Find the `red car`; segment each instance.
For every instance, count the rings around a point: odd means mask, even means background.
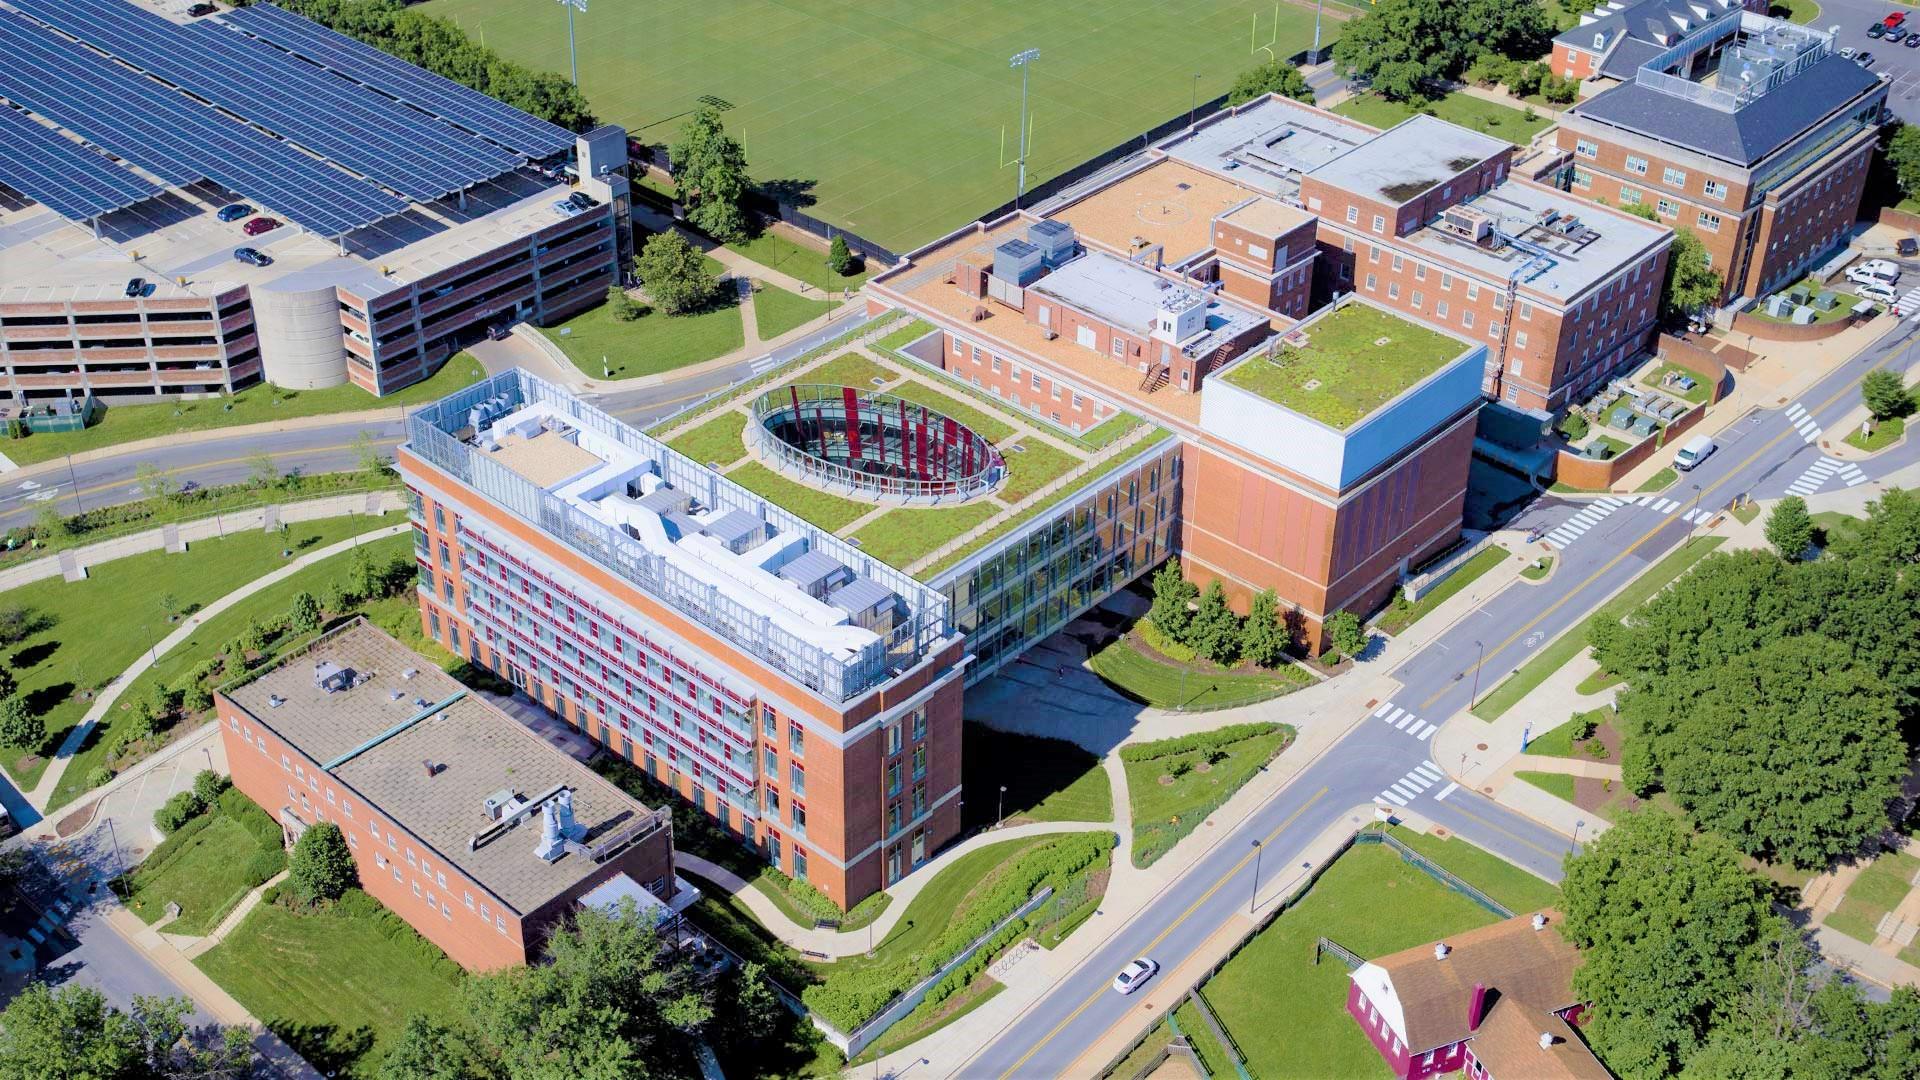
[[[1890,30],[1902,25],[1906,18],[1906,12],[1897,11],[1888,15],[1883,21],[1883,25]]]
[[[262,216],[253,218],[243,226],[243,232],[249,236],[257,236],[279,227],[281,223],[276,219],[269,217]]]

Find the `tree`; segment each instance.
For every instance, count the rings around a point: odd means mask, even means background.
[[[1722,279],[1718,272],[1710,268],[1708,254],[1704,245],[1691,230],[1677,228],[1669,250],[1662,296],[1662,310],[1670,320],[1684,319],[1718,301],[1722,290]],[[1645,216],[1653,216],[1650,209]]]
[[[1270,61],[1240,73],[1231,86],[1226,99],[1228,106],[1236,106],[1272,94],[1278,94],[1309,104],[1314,103],[1315,95],[1305,77],[1297,67],[1277,61]]]
[[[704,105],[684,124],[670,152],[675,180],[681,192],[691,198],[688,220],[706,233],[727,242],[747,238],[749,222],[743,205],[750,185],[746,170],[746,156],[740,143],[725,132],[718,109]]]
[[[843,235],[836,234],[832,239],[826,261],[826,265],[835,275],[848,276],[856,271],[858,264]]]
[[[1804,499],[1797,495],[1787,495],[1781,499],[1769,513],[1765,527],[1765,537],[1782,559],[1799,560],[1807,551],[1814,541],[1815,527]]]
[[[333,822],[319,821],[308,826],[295,844],[288,863],[288,881],[295,895],[307,904],[331,903],[357,884],[357,873],[352,856],[342,831]]]
[[[1323,627],[1326,638],[1336,650],[1347,656],[1356,657],[1365,650],[1368,642],[1368,635],[1358,616],[1349,611],[1337,610],[1327,617]]]
[[[1879,499],[1867,502],[1867,513],[1862,524],[1845,537],[1837,546],[1843,556],[1850,559],[1867,558],[1882,560],[1895,566],[1920,562],[1920,499],[1907,489],[1888,489]]]
[[[188,822],[205,811],[207,807],[191,789],[174,793],[153,814],[154,825],[162,834],[172,834]]]
[[[17,679],[11,667],[0,666],[0,698],[10,697],[18,693]]]
[[[210,769],[203,769],[195,775],[192,789],[195,796],[206,806],[213,806],[223,793],[232,786],[228,778]]]
[[[784,1008],[773,989],[762,965],[749,959],[740,969],[734,982],[733,1011],[741,1034],[755,1042],[764,1041],[778,1032],[784,1020]]]
[[[34,713],[17,692],[0,699],[0,744],[35,752],[46,742],[47,734],[44,718]]]
[[[355,547],[352,553],[346,585],[352,596],[363,599],[377,598],[382,590],[382,571],[374,564],[370,550],[366,546]]]
[[[1778,928],[1763,881],[1743,868],[1734,850],[1717,836],[1696,833],[1678,818],[1655,809],[1623,815],[1611,828],[1567,860],[1563,884],[1564,934],[1581,952],[1583,962],[1573,978],[1577,997],[1593,1002],[1584,1032],[1597,1054],[1622,1080],[1651,1080],[1671,1076],[1702,1044],[1711,1025],[1725,1015],[1744,987],[1748,951]]]
[[[1542,6],[1529,0],[1385,0],[1348,23],[1333,47],[1333,58],[1345,69],[1370,79],[1374,90],[1393,100],[1406,101],[1420,99],[1429,84],[1457,78],[1478,58],[1489,53],[1528,58],[1540,55],[1553,30]]]
[[[1211,581],[1202,595],[1198,609],[1189,628],[1186,642],[1203,658],[1224,665],[1231,665],[1240,654],[1241,620],[1230,608],[1221,580],[1216,578]]]
[[[294,595],[290,603],[288,618],[291,629],[297,633],[311,632],[320,625],[321,615],[317,600],[311,593],[304,590]]]
[[[1881,367],[1866,374],[1861,381],[1861,393],[1863,402],[1876,420],[1885,420],[1904,416],[1912,411],[1914,402],[1900,374]]]
[[[362,471],[375,474],[385,473],[389,463],[385,453],[376,440],[373,432],[362,430],[354,438],[351,444],[357,464]]]
[[[138,995],[133,998],[132,1020],[140,1035],[146,1075],[161,1080],[242,1080],[253,1075],[255,1060],[252,1031],[240,1026],[221,1027],[209,1032],[192,1030],[187,1021],[194,1007],[188,999]]]
[[[35,516],[35,532],[42,541],[51,541],[67,538],[72,532],[71,522],[58,508],[56,504],[49,502],[41,505]]]
[[[277,485],[281,479],[280,471],[273,457],[269,452],[262,450],[250,454],[247,459],[249,470],[248,482],[253,486],[259,488],[269,488]]]
[[[145,498],[166,501],[170,501],[175,492],[172,483],[171,474],[152,462],[140,462],[136,469],[136,483]]]
[[[1147,618],[1165,640],[1184,643],[1192,620],[1192,613],[1188,606],[1199,597],[1199,590],[1182,576],[1178,559],[1169,559],[1154,576],[1152,584],[1153,600]]]
[[[211,692],[197,680],[181,691],[181,710],[188,714],[199,714],[212,707],[213,703]]]
[[[718,293],[719,281],[706,270],[702,255],[677,232],[670,230],[650,237],[634,260],[635,271],[650,301],[664,314],[676,315],[699,310],[712,303]]]
[[[1908,124],[1889,125],[1892,129],[1885,145],[1885,157],[1902,192],[1910,196],[1920,194],[1920,127]]]
[[[71,983],[56,991],[39,982],[30,982],[0,1014],[0,1078],[7,1080],[112,1080],[137,1076],[144,1056],[143,1035],[130,1017],[109,1005],[100,991]]]
[[[1262,667],[1274,667],[1284,661],[1287,649],[1291,643],[1286,627],[1281,623],[1276,594],[1270,587],[1255,595],[1242,630],[1242,649],[1246,657]]]
[[[464,1047],[461,1041],[448,1026],[421,1014],[414,1014],[408,1018],[400,1034],[378,1065],[378,1080],[467,1080],[473,1073],[466,1065]]]
[[[636,321],[645,314],[646,308],[632,297],[620,284],[609,285],[607,296],[607,302],[610,316],[617,322],[629,322]]]

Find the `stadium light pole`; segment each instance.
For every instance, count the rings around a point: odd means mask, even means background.
[[[1020,127],[1020,151],[1018,161],[1018,174],[1015,209],[1019,209],[1020,201],[1024,196],[1027,163],[1029,150],[1028,107],[1029,68],[1031,63],[1040,57],[1040,50],[1029,48],[1010,58],[1010,67],[1020,69],[1022,77],[1022,89]]]
[[[577,51],[574,28],[574,13],[576,9],[583,13],[587,10],[587,0],[558,0],[567,10],[567,23],[572,80],[573,86],[578,87]]]
[[[1324,0],[1316,0],[1316,13],[1313,46],[1314,62],[1319,62],[1319,53],[1321,42],[1322,15]]]

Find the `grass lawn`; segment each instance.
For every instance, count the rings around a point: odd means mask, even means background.
[[[916,380],[910,380],[890,388],[886,392],[912,403],[919,404],[953,419],[966,426],[990,442],[997,444],[1013,435],[1015,430],[1006,422]]]
[[[1592,673],[1578,683],[1575,692],[1583,695],[1597,693],[1620,684],[1623,680],[1609,672],[1602,669]]]
[[[335,582],[346,582],[352,566],[352,552],[343,552],[297,573],[246,598],[200,625],[188,639],[163,655],[122,692],[122,702],[145,701],[154,685],[174,685],[196,666],[216,655],[252,621],[262,621],[285,612],[296,594],[305,591],[323,598]],[[118,710],[88,736],[57,784],[48,805],[49,813],[86,793],[88,775],[95,767],[106,764],[113,726]],[[410,552],[412,536],[404,534],[372,541],[367,546],[377,566]],[[405,519],[400,511],[382,520],[391,525]],[[193,725],[183,722],[176,726],[184,730]],[[411,595],[402,599],[411,608]],[[416,616],[413,631],[418,635]]]
[[[984,522],[1002,509],[991,502],[981,500],[946,508],[892,508],[851,535],[865,551],[890,566],[898,568],[907,566]]]
[[[282,548],[291,548],[296,554],[401,520],[357,515],[291,524],[286,535],[253,531],[193,543],[184,553],[149,552],[94,565],[85,580],[69,583],[57,576],[0,593],[0,604],[22,607],[47,624],[15,645],[7,657],[30,708],[44,719],[50,736],[41,747],[6,749],[9,772],[20,786],[31,789],[46,768],[46,758],[89,709],[92,700],[84,694],[119,676],[141,653],[173,630],[162,600],[171,597],[177,614],[197,608],[284,564]]]
[[[1471,712],[1485,721],[1495,720],[1562,666],[1589,646],[1589,627],[1601,620],[1621,620],[1721,544],[1725,538],[1704,536],[1691,539],[1644,572],[1582,622],[1570,628],[1541,650],[1485,697]]]
[[[1463,93],[1455,92],[1430,103],[1433,112],[1440,118],[1473,130],[1524,146],[1532,137],[1551,123],[1551,118],[1539,115],[1530,121],[1522,110]],[[1391,127],[1415,114],[1415,110],[1407,104],[1394,102],[1375,94],[1363,94],[1333,108],[1333,112],[1382,128]]]
[[[1663,491],[1669,487],[1677,480],[1678,473],[1669,465],[1658,471],[1635,489],[1638,493],[1646,493]]]
[[[873,348],[880,353],[889,353],[915,341],[932,331],[934,327],[923,319],[913,318],[879,338],[873,344]]]
[[[1142,1075],[1144,1070],[1161,1059],[1161,1053],[1173,1040],[1175,1036],[1168,1023],[1163,1020],[1154,1026],[1137,1047],[1107,1075],[1121,1080]],[[1183,1051],[1175,1050],[1174,1057],[1177,1062],[1188,1061]],[[1168,1072],[1169,1076],[1184,1076],[1185,1072]]]
[[[1772,292],[1777,293],[1788,293],[1799,287],[1806,287],[1812,296],[1817,296],[1822,292],[1832,292],[1838,301],[1832,309],[1823,311],[1813,306],[1814,316],[1811,326],[1841,321],[1850,317],[1852,307],[1859,302],[1859,297],[1847,291],[1822,285],[1817,279],[1810,276],[1799,281],[1785,285]],[[1778,318],[1767,314],[1764,304],[1756,304],[1749,313],[1759,320],[1780,324],[1791,324],[1793,320],[1789,317]]]
[[[324,389],[288,390],[261,383],[227,396],[156,404],[107,406],[95,424],[79,432],[34,434],[20,440],[0,440],[0,450],[17,464],[26,465],[62,456],[143,439],[242,425],[280,421],[327,414],[386,409],[435,401],[479,380],[485,372],[471,354],[458,353],[427,379],[384,397],[376,397],[349,383]]]
[[[1394,837],[1438,863],[1511,910],[1523,912],[1559,905],[1562,898],[1560,888],[1487,851],[1460,839],[1419,833],[1395,824],[1387,829]]]
[[[1228,671],[1205,661],[1179,662],[1156,653],[1130,633],[1109,644],[1090,659],[1091,668],[1117,690],[1134,700],[1163,709],[1203,711],[1256,702],[1289,693],[1311,684],[1313,678],[1289,664],[1271,670],[1248,666]]]
[[[1862,518],[1836,511],[1819,511],[1811,514],[1810,517],[1819,535],[1818,543],[1824,548],[1853,537],[1864,522]]]
[[[1175,746],[1197,738],[1189,736],[1132,745],[1122,750],[1133,823],[1133,862],[1142,869],[1154,863],[1292,742],[1295,732],[1291,727],[1275,724],[1234,725],[1230,732],[1245,732],[1237,739],[1175,750]]]
[[[1233,1062],[1224,1045],[1215,1037],[1211,1028],[1201,1014],[1200,1007],[1190,998],[1186,998],[1174,1011],[1173,1018],[1209,1076],[1220,1077],[1233,1075]]]
[[[613,319],[609,305],[601,303],[556,326],[538,331],[559,347],[580,370],[591,378],[626,379],[661,373],[709,360],[743,347],[745,339],[738,298],[731,288],[723,288],[720,298],[712,308],[696,313],[670,316],[653,309],[629,323]]]
[[[830,977],[833,973],[872,966],[921,952],[933,945],[950,922],[958,918],[971,895],[989,874],[1037,845],[1049,842],[1043,836],[992,843],[962,856],[943,869],[914,898],[895,925],[894,929],[876,945],[872,959],[861,953],[826,963],[807,963],[817,974]]]
[[[1677,398],[1693,404],[1700,404],[1708,401],[1712,388],[1702,376],[1677,364],[1667,362],[1648,372],[1641,380],[1641,385],[1667,397]],[[1690,390],[1682,391],[1676,386],[1663,382],[1671,375],[1691,378],[1694,384]]]
[[[1513,554],[1500,545],[1490,545],[1451,573],[1446,579],[1416,602],[1407,603],[1402,600],[1404,593],[1396,593],[1396,599],[1376,621],[1376,627],[1390,634],[1398,634],[1508,558]]]
[[[1520,571],[1520,576],[1524,579],[1537,582],[1545,578],[1550,572],[1554,559],[1550,556],[1539,556]]]
[[[1768,13],[1773,16],[1787,19],[1792,22],[1804,25],[1812,25],[1821,15],[1821,7],[1812,0],[1775,0],[1770,4]]]
[[[1010,823],[1045,821],[1111,821],[1113,817],[1112,789],[1096,755],[1067,740],[1011,734],[970,722],[964,725],[963,787],[981,794],[965,805],[965,828],[992,825],[999,813]],[[1003,797],[997,789],[1007,788]]]
[[[1130,413],[1120,413],[1111,417],[1079,436],[1080,441],[1091,449],[1101,449],[1121,439],[1146,421]]]
[[[1574,801],[1574,777],[1569,774],[1534,771],[1518,771],[1514,774],[1519,779],[1570,803]]]
[[[1019,512],[1010,516],[945,556],[931,566],[923,569],[916,575],[924,581],[931,582],[942,572],[988,546],[1076,492],[1076,485],[1064,485],[1051,493],[1020,508]]]
[[[766,229],[753,239],[726,245],[731,250],[768,268],[782,272],[820,290],[849,291],[857,289],[874,271],[873,267],[861,265],[850,275],[838,275],[827,266],[825,251],[797,241],[772,229]]]
[[[130,882],[132,889],[125,906],[149,925],[163,918],[169,901],[181,905],[181,917],[165,927],[166,932],[188,935],[204,934],[216,927],[250,890],[241,875],[249,859],[261,849],[245,826],[215,809],[212,822],[188,839],[184,848],[151,873],[144,866],[133,873]]]
[[[757,332],[763,342],[776,338],[827,312],[833,306],[825,301],[802,296],[771,284],[763,284],[754,295],[753,302]]]
[[[1860,874],[1846,892],[1839,905],[1825,920],[1825,925],[1869,944],[1874,940],[1881,918],[1900,904],[1907,894],[1914,874],[1920,871],[1920,858],[1903,852],[1891,852],[1880,855]]]
[[[923,1003],[898,1021],[850,1062],[847,1069],[866,1064],[927,1037],[962,1018],[1006,989],[1005,984],[983,974],[966,988],[936,1004]]]
[[[1310,342],[1303,348],[1283,345],[1273,359],[1254,357],[1228,371],[1224,378],[1230,384],[1343,431],[1462,353],[1461,342],[1378,308],[1352,302],[1303,326]]]
[[[729,411],[669,441],[670,447],[697,462],[727,465],[747,455],[743,432],[748,419],[745,414]]]
[[[1256,1076],[1340,1077],[1349,1080],[1389,1077],[1388,1067],[1344,1008],[1349,982],[1346,966],[1329,956],[1314,964],[1314,942],[1323,935],[1366,958],[1377,957],[1495,922],[1495,915],[1413,867],[1384,845],[1355,845],[1330,865],[1303,898],[1256,935],[1202,988],[1218,1017],[1246,1056],[1249,1071]]]
[[[1858,427],[1846,435],[1844,440],[1847,444],[1863,451],[1872,452],[1885,448],[1903,437],[1905,422],[1904,418],[1896,417],[1877,422],[1871,435],[1862,435]]]
[[[726,473],[727,478],[773,501],[783,508],[828,531],[835,532],[876,508],[875,504],[859,502],[833,495],[780,475],[756,461],[750,461]]]
[[[900,377],[897,373],[857,352],[847,352],[825,363],[793,381],[808,384],[836,385],[864,391],[877,390],[879,385],[873,380],[878,379],[883,383],[895,381]]]
[[[1596,724],[1610,722],[1614,716],[1612,707],[1603,708],[1570,716],[1568,721],[1531,738],[1523,752],[1528,755],[1536,756],[1569,758],[1584,757],[1575,748],[1573,734],[1576,725],[1574,721],[1590,716]]]
[[[999,447],[1008,468],[1009,476],[998,493],[1000,498],[1010,505],[1017,505],[1043,487],[1082,464],[1080,456],[1057,448],[1037,438],[1028,437],[1013,446]]]
[[[277,904],[261,904],[219,945],[197,959],[199,968],[327,1075],[371,1077],[390,1040],[400,1032],[408,1016],[419,1011],[447,1023],[456,1017],[459,969],[395,915],[357,891],[331,908],[301,915]]]
[[[1249,36],[1250,8],[1227,0],[1197,0],[1174,11],[1124,0],[1099,0],[1074,6],[998,0],[957,7],[859,0],[829,5],[751,1],[728,4],[631,4],[596,6],[578,29],[579,80],[595,114],[645,142],[670,144],[702,94],[724,99],[726,128],[744,141],[754,179],[797,189],[807,213],[902,252],[974,219],[1011,198],[1013,175],[1003,168],[1001,129],[1020,134],[1019,77],[1007,60],[1026,43],[1046,43],[1046,56],[1031,68],[1031,112],[1035,137],[1027,171],[1030,188],[1187,110],[1199,71],[1198,100],[1220,96],[1250,60],[1239,47]],[[452,19],[509,59],[562,75],[569,70],[568,37],[550,0],[433,0],[423,11]],[[1313,10],[1282,5],[1277,26],[1264,5],[1259,38],[1282,58],[1308,46],[1313,38]],[[1178,74],[1139,80],[1115,94],[1114,73],[1141,63],[1143,43],[1150,43],[1153,69]],[[1327,19],[1328,39],[1341,24]]]

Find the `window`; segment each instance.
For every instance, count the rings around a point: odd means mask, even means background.
[[[790,818],[794,833],[805,836],[806,826],[806,812],[804,807],[796,802],[790,805]]]
[[[1480,291],[1479,285],[1475,282],[1469,281],[1467,288],[1466,296],[1469,301],[1474,301],[1478,299]]]
[[[1436,303],[1434,313],[1436,317],[1443,320],[1447,318],[1449,311],[1449,304],[1445,301],[1440,301]]]
[[[798,724],[790,724],[789,731],[789,753],[795,756],[803,755],[804,744],[802,730]]]
[[[790,765],[790,785],[793,793],[797,798],[805,795],[805,773],[801,765],[795,763]]]
[[[1638,189],[1622,185],[1620,193],[1620,201],[1622,206],[1629,206],[1638,205],[1641,201],[1641,193]]]
[[[1369,273],[1365,279],[1364,286],[1367,291],[1375,291],[1377,282],[1374,274]]]
[[[1704,182],[1704,193],[1709,197],[1724,200],[1727,193],[1727,186],[1723,181],[1709,179]]]
[[[927,732],[927,723],[926,712],[924,708],[919,708],[912,715],[912,735],[915,740],[925,739]]]
[[[1377,234],[1383,233],[1385,226],[1385,219],[1383,215],[1375,214],[1372,219],[1372,231]]]
[[[1388,294],[1390,299],[1398,299],[1400,295],[1400,285],[1398,281],[1391,281],[1388,286]]]
[[[1698,214],[1698,223],[1701,228],[1713,232],[1718,232],[1721,225],[1721,219],[1719,215],[1703,211]]]
[[[1414,271],[1415,280],[1420,281],[1426,280],[1427,276],[1427,268],[1425,264],[1416,264]]]
[[[1663,169],[1663,181],[1668,185],[1678,188],[1685,188],[1687,180],[1687,175],[1685,171],[1666,165]]]
[[[895,761],[889,763],[887,767],[887,792],[889,796],[898,794],[901,787],[901,762]]]
[[[1575,187],[1586,188],[1591,187],[1593,180],[1593,174],[1587,169],[1576,166],[1573,170],[1573,182]]]
[[[896,724],[886,728],[887,749],[886,753],[890,755],[896,754],[901,750],[902,730],[902,725]]]
[[[1624,162],[1624,166],[1627,171],[1640,175],[1646,175],[1648,171],[1648,163],[1646,158],[1633,155],[1626,155]]]
[[[1523,349],[1527,346],[1528,336],[1525,331],[1520,331],[1515,333],[1514,343],[1514,347],[1518,349]],[[1516,361],[1516,373],[1517,369],[1518,360]]]
[[[1346,216],[1347,223],[1352,224],[1357,224],[1359,215],[1359,211],[1357,206],[1350,205],[1347,209]]]
[[[1380,259],[1380,249],[1376,246],[1370,246],[1369,253],[1369,263],[1378,265]]]
[[[927,757],[927,751],[925,746],[920,746],[915,749],[913,757],[913,778],[918,779],[924,777],[926,773]]]
[[[793,876],[798,880],[803,881],[807,880],[807,860],[806,851],[796,846],[793,851]]]
[[[1413,309],[1418,310],[1423,309],[1423,294],[1420,290],[1416,290],[1411,293],[1410,304]]]
[[[1471,308],[1462,310],[1461,324],[1464,328],[1471,329],[1475,323],[1475,313]]]
[[[1576,144],[1576,154],[1589,158],[1596,158],[1598,149],[1597,144],[1584,139],[1579,139]]]
[[[1404,258],[1396,252],[1391,259],[1392,270],[1396,273],[1402,272],[1404,268]]]
[[[1677,205],[1668,199],[1664,198],[1657,199],[1657,212],[1659,216],[1669,218],[1677,216]]]

